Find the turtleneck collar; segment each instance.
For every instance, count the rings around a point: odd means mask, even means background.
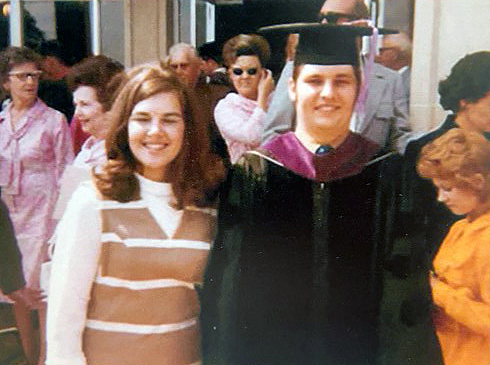
[[[139,182],[141,191],[149,193],[154,195],[165,196],[173,196],[172,187],[170,183],[160,182],[155,181],[148,179],[144,177],[138,173],[135,174]]]

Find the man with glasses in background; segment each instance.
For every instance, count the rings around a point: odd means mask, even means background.
[[[401,75],[406,95],[409,100],[410,82],[410,70],[412,49],[412,45],[409,37],[404,33],[398,33],[400,34],[385,35],[383,38],[382,45],[379,49],[379,54],[376,58],[376,61],[384,66],[396,71]]]

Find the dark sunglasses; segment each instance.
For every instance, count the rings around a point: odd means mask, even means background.
[[[357,16],[351,15],[353,14],[348,14],[333,12],[329,12],[325,14],[319,14],[318,16],[318,20],[320,23],[324,22],[328,24],[337,24],[340,18],[341,19],[348,19],[349,21],[358,20]]]
[[[257,68],[251,68],[245,71],[243,69],[239,68],[233,68],[232,71],[234,75],[239,76],[246,72],[248,73],[248,75],[252,76],[257,74],[258,70]]]
[[[382,53],[389,50],[395,49],[395,47],[380,47],[379,49],[379,53]]]

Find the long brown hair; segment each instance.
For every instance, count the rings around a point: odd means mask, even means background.
[[[225,169],[221,160],[210,152],[209,133],[203,128],[205,124],[197,122],[189,91],[177,78],[171,70],[155,66],[146,65],[135,68],[129,72],[110,112],[111,126],[106,141],[108,160],[101,173],[95,173],[96,185],[99,191],[106,197],[122,202],[140,199],[139,184],[135,174],[138,163],[129,146],[128,135],[128,122],[132,111],[137,103],[161,92],[175,93],[179,99],[182,109],[184,121],[184,138],[182,147],[178,155],[170,164],[168,168],[168,175],[176,199],[175,206],[179,209],[189,205],[203,206],[210,203],[208,198],[225,175]]]

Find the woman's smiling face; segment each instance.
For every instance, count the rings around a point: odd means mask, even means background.
[[[104,138],[107,127],[107,122],[105,116],[104,106],[98,101],[97,95],[97,91],[93,86],[80,85],[73,93],[73,99],[75,106],[75,113],[74,115],[80,123],[83,131],[97,138]]]
[[[184,138],[184,122],[181,103],[178,96],[175,92],[161,92],[141,101],[135,105],[129,118],[128,127],[128,132],[129,146],[138,163],[136,170],[146,178],[156,181],[165,181],[167,177],[166,174],[168,166],[178,155],[182,147]]]

